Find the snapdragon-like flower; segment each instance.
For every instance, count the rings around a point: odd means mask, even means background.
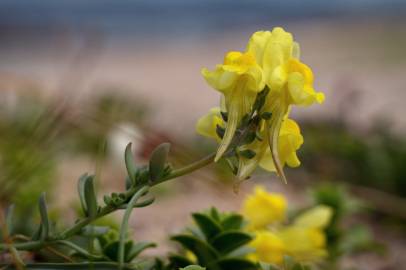
[[[216,161],[222,156],[227,149],[233,137],[238,125],[245,114],[249,113],[256,98],[256,94],[262,90],[264,86],[262,78],[262,71],[256,62],[253,54],[249,52],[242,53],[233,51],[226,54],[223,64],[217,65],[215,71],[210,71],[206,69],[201,70],[203,75],[210,86],[224,94],[225,108],[228,114],[228,121],[226,126],[224,135],[220,143],[215,160]]]
[[[258,165],[269,171],[276,171],[286,183],[286,178],[283,171],[283,166],[287,164],[292,167],[301,165],[295,153],[303,142],[299,126],[287,116],[292,106],[308,106],[314,103],[323,103],[324,95],[315,91],[313,87],[313,74],[311,69],[300,61],[300,51],[298,43],[294,41],[292,35],[278,27],[270,31],[260,31],[253,34],[244,53],[238,52],[229,52],[226,56],[223,64],[217,66],[213,72],[203,68],[202,73],[209,85],[222,93],[222,102],[221,115],[219,108],[200,119],[197,128],[199,133],[205,136],[212,137],[219,141],[219,147],[215,157],[215,161],[224,156],[229,159],[232,154],[236,155],[238,162],[236,173],[240,179],[248,178]],[[251,136],[254,131],[256,136]]]
[[[274,194],[269,193],[261,186],[256,186],[253,194],[248,195],[244,201],[241,212],[245,218],[249,221],[248,228],[251,230],[263,229],[272,224],[285,221],[286,216],[286,212],[287,204],[285,197],[280,194],[272,193]]]
[[[255,239],[249,244],[255,251],[248,255],[251,260],[269,263],[281,264],[285,255],[288,255],[301,262],[315,262],[327,256],[326,243],[326,236],[324,230],[330,222],[332,215],[332,210],[329,206],[320,205],[312,208],[295,217],[290,224],[285,225],[286,210],[287,202],[283,195],[275,193],[270,193],[261,187],[255,187],[253,194],[248,196],[243,203],[242,214],[248,222],[247,229],[255,234]]]
[[[239,164],[237,174],[242,180],[249,176],[258,165],[262,168],[271,172],[275,172],[276,168],[274,164],[272,155],[267,141],[263,139],[261,140],[255,140],[249,144],[239,147],[239,151],[242,152],[249,150],[255,152],[255,157],[246,157],[242,155],[239,156]],[[278,145],[278,150],[282,166],[287,164],[291,167],[296,167],[300,165],[296,152],[304,142],[298,125],[294,120],[287,118],[283,121],[279,134]],[[221,115],[221,111],[219,107],[210,109],[208,114],[200,118],[197,123],[196,128],[198,133],[206,137],[212,138],[219,142],[221,139],[217,131],[220,128],[224,128],[226,124]],[[260,136],[266,138],[267,134],[267,130],[264,122],[262,122],[262,126],[260,129]]]
[[[316,92],[313,87],[313,74],[311,69],[300,61],[300,51],[299,44],[293,40],[292,35],[281,28],[277,27],[271,31],[260,31],[253,34],[247,46],[247,51],[255,55],[256,60],[262,69],[263,73],[262,77],[265,84],[269,87],[270,91],[263,110],[272,113],[272,118],[266,123],[269,128],[268,137],[274,165],[279,175],[286,181],[282,168],[283,166],[278,148],[278,139],[283,120],[289,112],[291,105],[308,106],[314,103],[322,103],[324,100],[324,94]]]

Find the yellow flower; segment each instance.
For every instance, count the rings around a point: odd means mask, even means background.
[[[282,195],[274,193],[268,193],[264,188],[260,186],[256,186],[254,190],[254,194],[250,195],[245,199],[243,204],[242,211],[243,216],[249,221],[248,228],[252,230],[264,229],[269,225],[276,223],[281,222],[285,220],[287,204],[286,199]]]
[[[198,263],[196,262],[198,261],[196,255],[192,252],[188,250],[187,250],[185,254],[185,257],[190,261],[194,263]]]
[[[221,116],[220,112],[220,108],[216,107],[215,108],[211,108],[208,114],[204,116],[199,119],[196,125],[196,132],[203,136],[215,139],[215,140],[219,141],[221,140],[217,134],[216,131],[217,124],[221,127],[224,127],[224,122]]]
[[[286,164],[292,167],[296,167],[300,165],[300,161],[297,156],[296,152],[303,143],[303,137],[300,132],[300,128],[294,120],[287,118],[282,121],[282,123],[278,138],[278,152],[280,164],[282,168]],[[257,165],[266,170],[272,172],[277,171],[273,157],[267,141],[263,140],[264,141],[255,141],[250,145],[246,146],[245,148],[254,150],[257,153],[255,157],[251,159],[247,159],[243,157],[240,158],[240,163],[238,176],[243,179],[250,175],[255,169]],[[262,132],[264,139],[270,131]]]
[[[331,220],[333,212],[332,211],[331,207],[330,207],[323,205],[319,205],[308,210],[301,214],[294,220],[294,224],[295,226],[320,229],[327,227]]]
[[[279,175],[286,181],[283,171],[280,154],[278,148],[278,143],[279,135],[283,120],[289,112],[291,105],[298,105],[307,106],[316,102],[321,104],[324,100],[324,94],[320,93],[316,93],[313,87],[313,74],[311,69],[300,61],[300,52],[299,45],[293,39],[292,35],[281,28],[277,27],[270,31],[261,31],[254,33],[249,42],[246,50],[254,55],[263,72],[262,76],[264,83],[268,86],[270,90],[264,110],[272,113],[272,117],[267,124],[270,129],[268,135],[270,147],[274,165]]]
[[[291,167],[296,167],[300,165],[300,162],[296,154],[296,152],[303,143],[303,138],[300,132],[300,128],[294,120],[286,118],[283,122],[280,132],[278,142],[278,149],[281,165],[283,167],[286,163]],[[243,151],[249,149],[255,151],[256,155],[252,158],[248,158],[240,156],[237,176],[242,179],[246,178],[255,170],[258,165],[264,169],[272,172],[276,171],[268,142],[265,140],[255,140],[251,144],[240,147],[239,150]],[[220,139],[216,132],[216,126],[224,127],[225,125],[220,113],[220,108],[211,108],[209,113],[198,120],[196,127],[197,132],[202,135],[220,141]],[[268,131],[263,121],[261,131],[261,136],[266,139]]]
[[[247,46],[247,51],[255,55],[256,61],[262,69],[263,73],[262,77],[265,84],[269,86],[271,92],[274,96],[278,93],[278,97],[283,102],[285,106],[293,105],[310,105],[315,102],[322,103],[325,96],[321,93],[316,93],[313,87],[313,74],[311,69],[300,61],[300,51],[298,43],[294,41],[292,35],[279,27],[275,27],[272,32],[266,31],[260,31],[253,34]]]
[[[279,231],[278,235],[284,243],[291,243],[287,246],[286,253],[289,255],[300,261],[317,261],[327,256],[326,243],[326,238],[324,229],[330,222],[332,215],[332,210],[329,206],[319,205],[299,215],[293,222],[293,224]]]
[[[256,262],[260,261],[262,262],[278,264],[282,263],[284,255],[286,255],[286,244],[274,233],[270,231],[257,231],[254,240],[250,242],[249,246],[256,250],[254,252],[249,254],[248,259]]]
[[[214,138],[220,142],[215,158],[215,162],[223,156],[233,139],[238,128],[241,134],[244,130],[245,121],[240,129],[239,125],[244,116],[249,116],[247,123],[255,123],[255,130],[263,139],[255,139],[247,144],[241,140],[233,141],[241,144],[236,146],[238,151],[245,154],[237,155],[238,163],[238,176],[243,179],[248,177],[258,165],[270,171],[276,171],[286,183],[286,179],[282,167],[286,164],[294,168],[300,164],[295,151],[304,143],[298,125],[288,117],[292,105],[305,106],[324,102],[324,94],[315,91],[313,85],[314,77],[311,69],[300,61],[300,49],[298,43],[294,41],[293,36],[278,26],[271,31],[260,31],[253,34],[249,41],[245,52],[230,52],[225,56],[224,63],[216,66],[214,72],[203,68],[202,73],[209,85],[222,93],[222,110],[228,118],[225,124],[220,116],[215,118],[217,111],[199,120],[198,131],[202,135]],[[225,131],[221,139],[217,137],[215,126],[220,125]],[[265,102],[255,103],[258,93],[266,93]],[[269,117],[261,117],[266,114]]]
[[[328,254],[325,248],[326,242],[326,238],[325,234],[322,230],[318,229],[302,227],[298,227],[292,226],[280,230],[277,234],[281,241],[286,244],[285,256],[286,254],[294,258],[295,260],[303,262],[313,262],[318,261],[323,258]]]
[[[248,258],[255,261],[280,264],[284,256],[288,255],[301,262],[315,262],[327,256],[326,243],[326,236],[324,230],[330,222],[332,215],[332,210],[329,206],[320,205],[312,208],[302,213],[296,217],[290,225],[284,225],[287,203],[285,198],[281,195],[267,192],[263,187],[256,186],[254,190],[254,194],[249,195],[243,203],[242,214],[248,222],[247,230],[251,232],[254,231],[255,237],[253,241],[249,244],[255,251],[249,254]]]
[[[216,161],[224,154],[232,139],[239,123],[244,115],[251,111],[252,106],[255,100],[256,94],[262,90],[264,86],[262,79],[262,71],[256,62],[253,54],[249,52],[244,53],[238,52],[230,52],[226,54],[223,64],[217,65],[215,71],[202,70],[202,74],[210,86],[219,91],[224,95],[226,110],[228,114],[228,119],[227,124],[225,127],[225,133],[220,143],[215,160]]]

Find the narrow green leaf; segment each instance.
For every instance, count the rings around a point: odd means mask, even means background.
[[[207,269],[198,265],[189,265],[189,266],[182,268],[178,269],[181,270],[203,270]]]
[[[79,263],[33,263],[27,264],[25,269],[29,270],[33,269],[38,270],[86,270],[90,269],[105,270],[117,270],[118,264],[114,262],[81,262]],[[126,265],[122,270],[134,270],[133,265]],[[15,268],[11,267],[4,268],[8,270],[12,270]]]
[[[84,195],[85,201],[87,208],[87,215],[92,218],[93,218],[97,215],[98,207],[96,195],[95,193],[93,180],[94,180],[93,176],[88,176],[84,182]]]
[[[104,254],[109,258],[114,261],[118,262],[119,260],[119,241],[115,241],[107,244],[103,249],[103,254]],[[133,244],[133,242],[131,241],[126,241],[124,245],[124,253],[126,253],[132,248]]]
[[[60,240],[56,242],[56,243],[60,245],[64,245],[64,246],[68,247],[86,258],[95,260],[99,260],[102,259],[102,255],[92,254],[86,250],[74,243],[67,240]]]
[[[252,143],[256,138],[256,134],[255,131],[251,131],[247,133],[243,139],[243,142],[242,140],[241,145],[244,145]]]
[[[216,125],[216,133],[218,137],[222,139],[223,138],[225,133],[225,129],[219,125]]]
[[[222,225],[224,230],[237,230],[241,229],[243,222],[243,218],[241,215],[235,214],[231,214],[222,221]]]
[[[151,204],[155,201],[155,198],[152,197],[152,198],[147,199],[143,201],[135,203],[134,206],[134,208],[140,208],[145,207]],[[126,209],[128,205],[126,204],[119,206],[118,209]]]
[[[42,193],[39,199],[39,209],[41,220],[41,229],[40,240],[43,241],[47,238],[48,238],[49,232],[49,221],[48,217],[47,208],[45,197],[45,193]]]
[[[264,112],[261,114],[261,118],[266,119],[264,120],[268,120],[271,119],[272,115],[272,113],[270,112]]]
[[[13,216],[15,207],[14,203],[7,208],[5,218],[6,230],[8,235],[12,235],[13,233]]]
[[[129,178],[128,180],[131,182],[131,186],[132,185],[136,184],[136,177],[138,169],[136,168],[134,157],[131,148],[132,144],[130,143],[126,146],[125,153],[125,163],[127,171]],[[128,185],[128,183],[125,184]]]
[[[296,263],[292,266],[292,270],[304,270],[304,267],[300,264],[298,263]]]
[[[153,182],[161,177],[162,177],[166,164],[168,155],[170,148],[170,144],[168,143],[163,143],[161,144],[155,148],[151,155],[149,163],[149,168],[150,178]]]
[[[126,257],[125,261],[127,262],[131,262],[134,259],[143,251],[148,248],[152,248],[156,247],[156,244],[151,242],[140,242],[133,245],[132,245],[131,249],[128,250],[128,252],[126,252]]]
[[[255,157],[256,153],[255,151],[248,149],[241,151],[238,152],[240,156],[245,157],[243,158],[251,159]]]
[[[176,235],[171,238],[172,240],[177,242],[179,243],[185,248],[191,251],[195,254],[201,264],[201,262],[209,263],[217,259],[218,255],[216,251],[209,245],[205,242],[193,236],[189,235]]]
[[[224,121],[225,122],[229,121],[228,120],[228,113],[226,112],[221,111],[220,113],[222,117],[222,118]]]
[[[283,263],[284,269],[289,270],[291,270],[293,267],[295,263],[293,258],[289,256],[285,255],[283,259]]]
[[[194,263],[187,258],[186,257],[175,254],[173,254],[169,256],[170,266],[172,267],[169,269],[178,269],[184,267],[188,267],[186,266],[191,265]]]
[[[258,265],[253,262],[240,258],[226,258],[220,260],[214,263],[220,268],[217,269],[228,270],[237,270],[235,269],[242,270],[258,270]],[[215,269],[214,267],[212,268],[209,264],[208,266],[209,269]]]
[[[39,225],[35,231],[33,233],[31,237],[32,240],[34,241],[38,241],[40,239],[42,232],[42,224],[39,224]]]
[[[110,196],[106,195],[104,195],[103,198],[103,200],[106,205],[110,205],[112,200]]]
[[[265,86],[264,90],[257,94],[256,99],[253,106],[253,111],[260,111],[265,103],[266,99],[267,94],[268,96],[269,90],[268,86]]]
[[[212,218],[207,215],[199,213],[193,213],[192,216],[194,220],[199,228],[203,233],[208,241],[209,240],[210,240],[221,232],[221,226]]]
[[[219,211],[218,212],[217,208],[213,207],[211,207],[210,212],[210,217],[214,219],[216,222],[220,222],[221,219]]]
[[[78,181],[78,192],[80,201],[82,208],[83,211],[85,216],[89,215],[88,214],[86,202],[85,195],[85,184],[87,177],[88,179],[88,174],[86,173],[81,176],[80,177]]]
[[[135,181],[136,180],[132,180],[128,175],[126,178],[125,176],[125,189],[128,190],[129,190]]]
[[[242,246],[248,243],[253,239],[249,234],[238,231],[231,231],[227,232],[224,232],[212,239],[211,243],[214,248],[220,253],[225,255]]]
[[[81,229],[81,235],[89,237],[98,237],[106,234],[109,232],[110,228],[106,226],[98,226],[92,225],[88,225]]]

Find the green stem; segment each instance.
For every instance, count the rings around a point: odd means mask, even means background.
[[[80,231],[81,229],[95,220],[99,218],[107,215],[115,211],[117,209],[110,206],[106,206],[102,208],[102,209],[96,216],[92,217],[87,217],[77,222],[75,225],[61,233],[61,235],[57,238],[61,240],[66,239],[67,239],[71,237]]]
[[[125,241],[126,235],[128,228],[128,224],[130,216],[134,206],[139,198],[145,194],[148,190],[148,186],[144,186],[144,187],[137,191],[134,195],[129,202],[125,211],[120,230],[119,242],[118,253],[119,269],[121,270],[123,267],[125,259]]]
[[[109,205],[104,207],[100,210],[96,216],[92,217],[87,217],[80,220],[71,227],[67,229],[54,239],[49,240],[45,241],[31,241],[23,243],[15,243],[11,245],[18,250],[37,250],[50,245],[55,244],[63,240],[68,239],[78,233],[81,229],[89,224],[94,221],[115,211],[120,209],[120,207],[113,207]],[[214,161],[215,153],[213,153],[205,157],[182,168],[174,170],[167,176],[160,179],[150,184],[150,186],[154,186],[159,184],[182,176],[193,172],[210,164]],[[126,198],[131,198],[142,189],[146,187],[130,188],[125,194]],[[0,251],[8,249],[9,245],[0,243]]]
[[[88,258],[96,260],[101,259],[104,257],[102,256],[95,255],[90,253],[86,250],[69,241],[63,240],[61,240],[54,243],[57,244],[64,245],[74,250],[84,256]]]
[[[28,241],[30,242],[20,243],[13,243],[12,246],[16,248],[18,250],[33,250],[43,248],[41,247],[45,246],[45,242],[37,241]],[[6,250],[8,245],[6,244],[0,244],[0,251]]]
[[[165,182],[178,177],[188,174],[195,171],[208,165],[214,161],[215,153],[213,153],[191,164],[179,169],[173,170],[169,175],[158,180],[151,184],[151,186],[154,186],[163,182]]]

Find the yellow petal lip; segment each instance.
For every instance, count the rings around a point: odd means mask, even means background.
[[[216,130],[217,125],[223,127],[224,123],[221,117],[220,112],[220,108],[216,107],[211,109],[210,109],[209,113],[205,115],[199,119],[196,125],[196,129],[197,133],[203,136],[216,139],[217,140],[219,140]]]
[[[253,194],[248,196],[244,201],[242,209],[242,213],[249,223],[248,225],[251,230],[265,229],[269,225],[281,222],[285,220],[286,216],[287,202],[283,195],[276,193],[270,193],[265,190],[262,186],[256,186]]]
[[[292,119],[287,118],[284,119],[280,130],[278,142],[278,149],[279,157],[282,167],[286,164],[292,167],[296,167],[300,165],[300,162],[295,152],[300,148],[304,141],[299,128],[298,124]],[[273,159],[270,151],[268,150],[265,154],[260,163],[259,166],[268,171],[276,171]]]
[[[207,83],[212,87],[217,90],[221,92],[224,92],[231,88],[235,83],[237,76],[236,74],[232,72],[228,72],[224,71],[222,67],[217,67],[214,71],[210,71],[204,67],[201,72]]]
[[[294,224],[297,226],[309,228],[323,229],[323,228],[327,227],[331,220],[333,213],[333,211],[331,207],[323,205],[319,205],[306,211],[300,215],[295,219]]]
[[[249,259],[255,262],[263,262],[277,264],[282,264],[284,256],[287,254],[286,248],[287,249],[286,245],[283,241],[277,234],[272,232],[268,230],[260,230],[255,233],[255,237],[253,241],[248,245],[256,250],[255,252],[249,255]]]

